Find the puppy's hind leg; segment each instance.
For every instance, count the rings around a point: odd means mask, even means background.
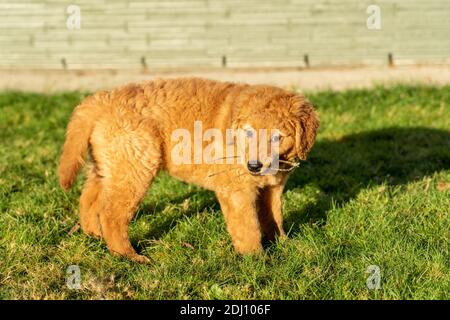
[[[80,222],[82,230],[87,234],[93,236],[97,238],[101,238],[101,231],[98,212],[99,208],[98,204],[99,204],[98,198],[101,188],[101,178],[96,174],[95,169],[91,169],[88,175],[88,178],[84,186],[80,199]]]
[[[140,263],[147,263],[150,261],[147,257],[137,254],[129,241],[128,230],[129,224],[141,199],[143,198],[148,187],[159,170],[161,162],[161,155],[158,149],[150,143],[146,143],[142,137],[126,137],[124,142],[122,136],[108,144],[109,149],[100,157],[101,172],[102,176],[102,186],[99,196],[101,207],[99,211],[99,219],[103,237],[111,253],[129,258]]]

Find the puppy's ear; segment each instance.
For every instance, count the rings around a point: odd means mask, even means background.
[[[315,111],[312,104],[309,101],[302,97],[296,97],[293,102],[292,109],[296,118],[295,124],[296,136],[296,149],[298,157],[302,160],[305,160],[315,141],[316,136],[319,125],[319,116]]]

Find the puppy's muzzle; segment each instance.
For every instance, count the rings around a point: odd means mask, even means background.
[[[259,173],[261,170],[263,166],[263,164],[259,161],[248,161],[247,163],[247,167],[250,172],[255,173]]]

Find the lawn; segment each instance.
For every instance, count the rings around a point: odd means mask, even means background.
[[[321,114],[321,127],[316,144],[307,161],[291,176],[284,194],[285,229],[289,232],[287,240],[266,246],[265,254],[257,257],[242,257],[234,253],[217,201],[212,193],[175,180],[162,173],[151,187],[131,226],[131,240],[139,251],[153,259],[152,265],[141,265],[110,255],[102,242],[89,238],[76,228],[78,200],[82,178],[69,193],[64,193],[58,185],[56,170],[67,122],[72,109],[86,95],[77,92],[52,95],[6,92],[0,93],[0,299],[363,299],[450,299],[450,87],[400,86],[339,92],[327,91],[307,94]],[[66,283],[68,265],[78,265],[81,273],[81,289],[70,289]],[[368,289],[369,265],[380,271],[380,287]]]

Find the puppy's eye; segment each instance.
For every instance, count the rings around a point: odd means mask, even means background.
[[[253,130],[246,130],[245,133],[247,138],[252,138],[254,137],[254,133]]]
[[[281,140],[281,136],[277,134],[275,136],[274,134],[271,138],[271,142],[279,142]]]

